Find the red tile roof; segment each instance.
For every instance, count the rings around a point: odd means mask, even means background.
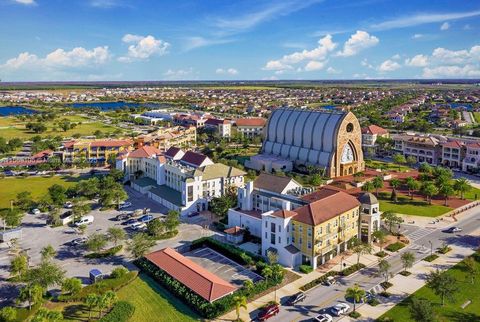
[[[363,128],[361,132],[363,133],[361,134],[380,134],[380,135],[384,134],[388,134],[388,131],[385,129],[376,125],[370,125],[370,126]]]
[[[53,151],[48,149],[46,150],[44,150],[37,153],[33,155],[32,156],[33,159],[45,158],[46,157],[54,153],[53,152]]]
[[[220,124],[228,124],[229,122],[228,120],[224,120],[211,118],[209,119],[205,122],[205,124],[210,125],[214,125],[216,126]]]
[[[266,120],[262,118],[243,118],[241,119],[237,119],[236,121],[236,125],[239,126],[254,126],[258,127],[265,126],[266,122]]]
[[[170,147],[165,153],[164,152],[165,156],[170,157],[172,158],[176,156],[177,153],[181,151],[181,149],[176,147],[172,147],[174,146]]]
[[[235,226],[224,230],[225,233],[231,235],[238,235],[243,234],[243,229],[237,226]]]
[[[95,140],[97,141],[92,141],[90,144],[91,147],[117,147],[128,146],[132,144],[133,142],[130,140]]]
[[[455,148],[461,148],[463,145],[463,143],[458,141],[447,141],[449,142],[442,143],[443,148],[444,147]]]
[[[474,143],[469,143],[465,146],[469,147],[467,148],[480,149],[480,143],[476,142],[472,142]]]
[[[148,260],[200,296],[206,300],[212,302],[233,292],[238,289],[236,287],[207,270],[196,263],[180,254],[171,248],[164,248],[164,249],[151,253],[145,256]]]
[[[150,157],[154,155],[161,155],[162,153],[160,150],[154,147],[150,146],[143,146],[135,150],[128,155],[128,157],[133,158],[145,158]]]
[[[359,206],[360,202],[353,196],[347,193],[340,191],[319,200],[313,202],[309,204],[296,209],[294,210],[297,214],[294,219],[297,221],[302,222],[306,224],[315,226],[331,219],[339,215]]]
[[[297,213],[293,211],[285,210],[279,210],[272,213],[272,216],[283,218],[285,219],[286,218],[292,217],[297,215]]]
[[[181,161],[197,166],[200,166],[207,158],[207,156],[203,154],[194,152],[192,151],[187,151],[183,157],[182,157]]]

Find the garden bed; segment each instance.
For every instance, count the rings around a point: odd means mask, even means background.
[[[391,244],[386,247],[386,251],[387,250],[391,252],[396,252],[401,249],[405,247],[405,244],[401,242],[396,242],[392,244]]]
[[[439,256],[435,254],[431,254],[433,255],[430,255],[424,258],[423,260],[428,262],[432,262],[438,258],[439,258]]]

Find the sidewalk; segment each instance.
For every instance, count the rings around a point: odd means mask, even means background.
[[[283,298],[301,292],[300,287],[324,275],[329,271],[334,270],[341,271],[341,264],[346,263],[348,267],[357,263],[357,254],[353,254],[349,255],[344,255],[344,258],[340,264],[340,255],[330,261],[328,266],[319,268],[308,274],[303,274],[296,272],[294,272],[302,277],[276,290],[276,300],[278,301]],[[251,321],[250,313],[258,309],[267,303],[274,300],[274,292],[271,292],[262,297],[248,303],[247,305],[247,309],[241,309],[240,318],[245,321]],[[378,257],[374,255],[361,255],[360,262],[367,266],[376,265],[378,262]],[[216,319],[218,321],[232,321],[236,319],[236,312],[234,310]],[[375,247],[375,252],[379,251],[379,247]]]
[[[352,321],[373,321],[385,313],[411,294],[425,285],[425,275],[434,270],[438,267],[442,267],[442,269],[446,269],[450,268],[468,256],[474,253],[474,250],[468,247],[457,246],[453,245],[451,251],[444,255],[438,254],[440,257],[433,262],[421,261],[417,263],[409,270],[412,274],[406,277],[398,274],[388,281],[394,285],[387,290],[392,294],[390,298],[384,298],[380,296],[378,298],[382,303],[374,307],[367,304],[363,304],[357,307],[357,310],[363,317],[358,319],[354,319],[347,317],[338,320],[342,322]],[[480,228],[473,232],[474,235],[480,234]]]

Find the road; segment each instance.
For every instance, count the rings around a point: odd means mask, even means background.
[[[378,276],[377,265],[366,268],[347,277],[339,279],[337,284],[329,287],[325,286],[320,286],[306,292],[307,296],[305,300],[294,307],[288,306],[282,306],[279,314],[268,321],[307,321],[314,317],[320,313],[328,312],[331,307],[339,302],[343,302],[347,303],[352,307],[352,303],[348,303],[345,299],[345,290],[357,283],[365,290],[375,289],[377,292],[381,291],[380,283],[384,281],[383,277]],[[420,228],[412,225],[403,225],[402,230],[411,239],[411,243],[406,247],[397,253],[387,258],[388,261],[392,266],[391,272],[395,274],[403,270],[400,257],[403,252],[409,251],[414,252],[417,262],[430,254],[431,248],[434,251],[445,243],[452,245],[468,245],[478,247],[480,244],[480,236],[469,235],[479,226],[480,216],[480,210],[476,209],[473,213],[465,215],[460,222],[458,222],[453,225],[463,229],[462,233],[452,234],[439,229]],[[283,305],[286,298],[279,299]],[[256,315],[257,311],[251,313],[252,318]]]

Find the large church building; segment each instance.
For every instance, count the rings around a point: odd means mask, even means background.
[[[250,168],[269,172],[273,170],[284,171],[291,171],[295,166],[308,165],[316,166],[325,170],[325,174],[331,178],[350,175],[364,170],[364,162],[361,144],[361,130],[359,122],[352,112],[340,111],[299,109],[289,108],[277,108],[272,113],[268,121],[261,153],[250,158],[245,165]]]

